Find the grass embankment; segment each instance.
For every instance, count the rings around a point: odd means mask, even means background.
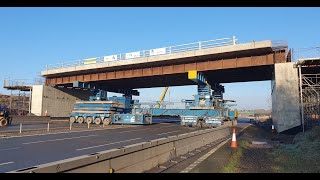
[[[316,127],[311,130],[304,133],[300,133],[296,135],[293,141],[293,144],[281,144],[276,148],[274,150],[272,154],[274,157],[275,163],[272,167],[275,172],[290,173],[296,172],[307,173],[320,173],[320,127]]]
[[[320,127],[314,127],[313,129],[308,131],[304,133],[300,133],[295,136],[292,144],[283,144],[275,145],[271,151],[266,153],[263,148],[259,148],[255,150],[253,154],[250,148],[250,141],[243,139],[239,141],[238,148],[233,150],[232,154],[228,163],[223,169],[223,172],[228,173],[235,173],[244,171],[245,172],[260,172],[283,173],[320,173]],[[254,161],[257,158],[261,160]],[[245,167],[245,169],[241,169],[240,167]],[[267,166],[270,168],[265,167],[267,162]],[[250,150],[249,154],[246,152]],[[267,172],[265,168],[269,169]],[[259,156],[255,157],[253,156],[259,155]]]
[[[246,140],[240,140],[238,144],[238,148],[231,150],[232,154],[229,161],[227,165],[223,167],[223,173],[235,173],[239,172],[239,168],[238,168],[240,164],[240,160],[243,155],[244,151],[248,148],[249,144],[250,143]]]

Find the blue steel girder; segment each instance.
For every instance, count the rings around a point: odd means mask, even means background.
[[[211,85],[211,89],[214,91],[218,91],[224,93],[225,93],[225,89],[223,85],[220,85],[220,83],[213,82],[213,80],[208,79],[207,83]]]
[[[139,91],[130,89],[107,89],[102,87],[97,84],[93,83],[88,83],[76,81],[74,81],[72,87],[75,88],[83,89],[96,90],[101,90],[111,92],[124,94],[126,96],[130,96],[135,95],[133,96],[138,96],[140,95]]]
[[[134,95],[135,96],[139,96],[140,95],[139,91],[130,89],[120,89],[112,91],[113,92],[124,94],[126,96],[130,96]]]
[[[188,72],[188,79],[189,79],[197,83],[199,85],[197,86],[201,88],[204,86],[202,85],[207,85],[211,86],[210,89],[212,89],[214,91],[218,91],[224,93],[225,91],[224,86],[220,85],[220,83],[215,82],[207,77],[201,72],[199,72],[195,70],[192,70]],[[199,88],[198,89],[199,91]]]

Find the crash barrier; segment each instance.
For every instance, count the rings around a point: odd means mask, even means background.
[[[226,125],[221,127],[201,130],[172,136],[134,144],[118,148],[90,154],[54,162],[40,165],[10,172],[11,173],[67,173],[65,172],[74,173],[137,173],[144,172],[159,165],[192,151],[220,139],[231,135],[231,125]]]

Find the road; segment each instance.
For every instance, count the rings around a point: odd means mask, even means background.
[[[70,132],[51,134],[16,137],[0,138],[0,173],[12,171],[51,162],[93,153],[137,143],[151,140],[170,136],[189,132],[198,130],[197,128],[187,127],[183,127],[176,123],[155,123],[157,124],[117,129],[95,130],[83,132]]]

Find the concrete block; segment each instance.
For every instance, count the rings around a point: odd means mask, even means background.
[[[159,139],[158,140],[158,145],[159,145],[170,142],[170,139],[166,138],[161,138]]]
[[[178,138],[178,136],[174,135],[176,136],[169,136],[167,137],[169,141],[176,141]]]
[[[188,138],[186,137],[188,137],[188,133],[183,133],[185,134],[180,134],[178,135],[178,139]]]
[[[83,167],[79,168],[81,169],[76,169],[68,171],[67,173],[109,173],[110,167],[110,161],[108,160],[103,161],[98,163],[93,164]]]
[[[124,146],[122,149],[125,151],[123,152],[130,153],[136,151],[142,150],[144,148],[143,145],[144,144],[146,143],[137,143],[135,144],[131,144],[133,145]]]

